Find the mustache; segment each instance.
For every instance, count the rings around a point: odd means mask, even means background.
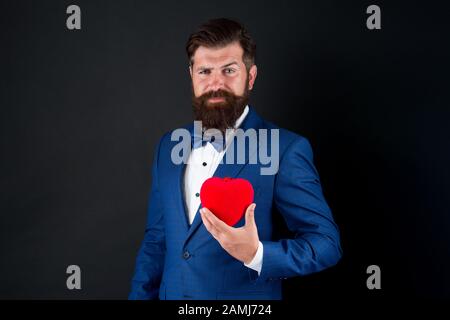
[[[227,90],[222,89],[218,89],[220,90],[212,91],[212,90],[205,93],[200,96],[199,99],[206,100],[210,98],[216,98],[222,97],[226,98],[233,97],[237,96],[235,95],[231,92]]]

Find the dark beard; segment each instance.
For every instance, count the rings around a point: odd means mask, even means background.
[[[248,103],[249,97],[248,83],[242,96],[238,96],[228,91],[224,90],[210,91],[196,98],[192,89],[192,101],[195,119],[197,121],[202,121],[202,127],[206,129],[214,128],[219,130],[224,134],[227,128],[233,128],[236,121],[240,116]],[[222,102],[211,103],[207,100],[213,97],[222,97],[226,100]]]

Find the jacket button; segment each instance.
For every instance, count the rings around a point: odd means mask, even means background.
[[[187,251],[186,250],[183,254],[183,258],[186,259],[188,259],[190,257],[190,253]]]

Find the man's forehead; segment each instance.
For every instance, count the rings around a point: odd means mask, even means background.
[[[243,50],[238,43],[234,44],[231,44],[227,46],[219,48],[211,48],[200,46],[196,51],[193,57],[193,61],[196,66],[211,65],[221,65],[230,63],[235,62],[240,63],[242,62]]]

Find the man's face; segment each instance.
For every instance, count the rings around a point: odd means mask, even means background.
[[[236,42],[221,48],[209,48],[201,46],[195,51],[193,58],[193,63],[190,69],[192,81],[193,95],[192,99],[196,116],[196,120],[201,120],[205,128],[215,128],[222,130],[233,125],[236,119],[239,117],[248,101],[249,92],[253,87],[257,70],[254,64],[247,73],[243,59],[243,50],[239,43]]]

